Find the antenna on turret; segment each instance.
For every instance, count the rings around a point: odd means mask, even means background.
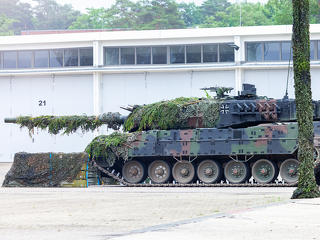
[[[291,60],[292,44],[292,40],[291,38],[290,49],[289,55],[288,70],[287,75],[286,88],[285,97],[284,95],[283,99],[288,99],[288,88],[289,80],[290,68]]]

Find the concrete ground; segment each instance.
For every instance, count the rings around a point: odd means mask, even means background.
[[[289,200],[294,188],[130,188],[119,186],[115,187],[93,187],[85,189],[49,188],[0,188],[0,240],[38,239],[45,240],[58,239],[97,240],[117,239],[121,240],[128,239],[259,239],[320,239],[320,199],[302,200]],[[4,175],[11,165],[0,164],[0,180],[2,181]]]

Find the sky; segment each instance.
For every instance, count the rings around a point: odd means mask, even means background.
[[[78,10],[84,13],[86,12],[86,8],[99,8],[101,7],[108,8],[116,1],[114,0],[55,0],[60,4],[69,4],[73,5],[74,9]],[[181,2],[192,3],[192,2],[198,5],[202,5],[200,4],[205,0],[176,0],[176,2]],[[257,2],[264,3],[268,1],[266,0],[247,0],[247,2]],[[240,2],[240,1],[244,2],[246,0],[230,0],[230,2]],[[32,0],[20,0],[23,2],[27,2],[32,3]]]

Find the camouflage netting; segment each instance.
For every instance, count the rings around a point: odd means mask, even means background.
[[[91,159],[102,159],[109,165],[106,167],[112,167],[116,161],[120,159],[125,161],[128,160],[128,152],[131,147],[131,143],[136,140],[136,133],[123,133],[115,132],[109,135],[102,135],[97,137],[87,146],[85,150],[89,155]]]
[[[37,117],[23,116],[18,117],[16,123],[21,125],[19,127],[27,127],[31,135],[34,131],[34,128],[47,129],[48,132],[52,134],[58,134],[59,132],[63,132],[63,134],[69,134],[74,132],[80,129],[84,132],[91,130],[92,131],[98,128],[103,124],[107,124],[109,128],[111,128],[115,130],[119,129],[123,122],[120,117],[120,113],[107,113],[98,117],[94,116],[88,116],[84,115],[78,116],[79,115],[67,116],[41,116]]]
[[[34,154],[21,152],[15,154],[13,164],[10,170],[6,175],[2,186],[5,187],[59,187],[61,182],[65,181],[68,182],[72,182],[80,171],[83,164],[87,162],[89,156],[85,153],[72,153],[68,154],[62,153],[36,153]]]
[[[139,106],[131,113],[125,123],[124,128],[127,131],[131,132],[136,131],[156,129],[162,130],[177,129],[181,129],[203,127],[205,128],[214,127],[219,117],[220,103],[215,99],[209,99],[187,98],[182,97],[173,100],[163,101],[147,105]]]
[[[80,116],[75,115],[71,116],[41,116],[37,117],[21,116],[16,119],[16,123],[23,127],[28,128],[30,135],[34,133],[34,128],[39,128],[47,131],[52,134],[57,134],[61,132],[64,134],[70,134],[80,129],[84,132],[97,129],[104,124],[115,130],[119,130],[124,123],[124,130],[130,132],[155,129],[159,130],[180,129],[204,127],[205,128],[215,127],[217,121],[219,117],[220,104],[218,99],[204,98],[205,99],[194,98],[187,98],[181,97],[171,100],[158,102],[151,104],[139,106],[136,105],[126,120],[118,113],[106,113],[99,116],[88,116],[84,115]]]

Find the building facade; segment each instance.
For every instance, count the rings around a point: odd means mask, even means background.
[[[292,26],[265,26],[263,27],[251,27],[138,31],[116,31],[45,34],[36,34],[17,36],[0,37],[0,130],[1,134],[0,145],[0,162],[12,161],[15,152],[43,152],[47,151],[64,152],[83,151],[85,147],[96,134],[105,134],[109,131],[103,127],[94,133],[86,133],[78,132],[69,136],[51,136],[45,132],[35,130],[35,134],[30,136],[27,129],[20,129],[18,126],[2,122],[5,117],[16,117],[22,115],[96,115],[106,112],[119,112],[125,115],[129,113],[119,107],[121,106],[147,103],[184,96],[204,97],[206,95],[199,88],[213,86],[234,87],[232,94],[236,94],[241,88],[242,83],[251,83],[256,85],[258,94],[276,98],[283,98],[288,80],[289,97],[294,97],[293,71],[289,64],[292,55],[290,45]],[[320,25],[311,25],[311,67],[313,98],[320,99],[320,79]]]

